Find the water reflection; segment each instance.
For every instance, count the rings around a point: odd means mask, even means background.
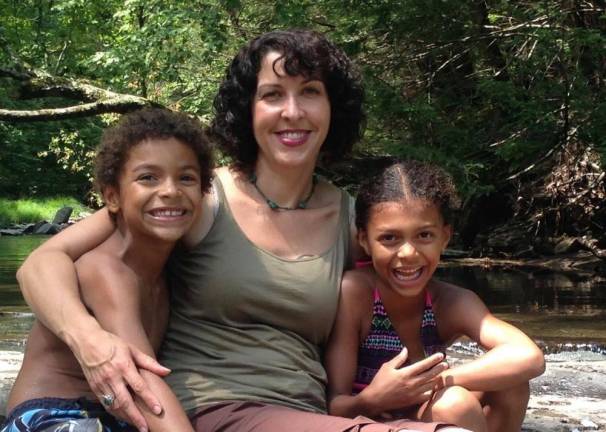
[[[45,241],[49,236],[0,236],[0,310],[4,310],[8,307],[12,308],[26,305],[16,283],[15,272],[20,264],[34,248]]]
[[[442,279],[473,290],[483,299],[494,314],[523,329],[526,333],[550,346],[560,345],[565,342],[593,343],[603,347],[606,343],[606,280],[602,277],[591,277],[569,273],[559,273],[542,270],[538,271],[454,266],[450,266],[438,269],[438,277]]]

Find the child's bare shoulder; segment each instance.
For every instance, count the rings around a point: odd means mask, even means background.
[[[479,297],[471,290],[446,282],[434,279],[432,279],[429,287],[433,302],[438,305],[442,304],[448,307],[452,307],[457,304],[465,305],[470,301],[474,301],[479,300]]]
[[[430,290],[440,333],[444,340],[450,340],[463,334],[467,334],[467,330],[471,324],[472,328],[480,317],[487,315],[488,311],[485,305],[478,295],[468,289],[452,284],[436,280],[432,280]]]
[[[346,271],[343,276],[341,286],[341,291],[342,295],[351,296],[355,296],[355,298],[359,298],[360,296],[371,295],[374,284],[375,277],[371,267],[369,266]]]
[[[117,254],[109,252],[101,248],[96,248],[80,257],[75,263],[78,280],[82,296],[86,303],[100,299],[106,302],[121,301],[125,299],[133,290],[129,288],[137,285],[137,279],[134,273]]]

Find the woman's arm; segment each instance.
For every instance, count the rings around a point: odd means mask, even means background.
[[[351,395],[357,366],[357,354],[361,336],[363,317],[372,313],[372,304],[371,287],[365,283],[364,278],[356,277],[356,271],[344,274],[337,317],[326,352],[325,365],[328,375],[328,394],[329,414],[352,418],[358,415],[376,417],[385,412],[428,401],[440,373],[448,366],[442,362],[443,354],[436,354],[410,366],[402,367],[407,359],[407,353],[405,349],[393,359],[383,364],[371,383],[357,395]]]
[[[74,261],[109,237],[115,228],[106,210],[102,209],[51,238],[32,253],[25,261],[16,274],[25,299],[41,322],[69,346],[85,372],[90,386],[96,394],[101,394],[103,387],[110,386],[116,390],[116,395],[126,407],[122,415],[127,418],[141,430],[145,429],[145,420],[134,404],[126,385],[127,384],[155,411],[162,411],[159,402],[138,373],[136,366],[147,369],[160,375],[166,375],[169,371],[160,365],[152,358],[125,343],[120,339],[102,329],[85,308],[80,297]]]
[[[471,291],[449,285],[443,285],[439,309],[436,312],[436,317],[441,334],[458,335],[466,335],[488,351],[474,360],[449,369],[441,374],[442,384],[446,386],[458,385],[473,391],[496,391],[524,383],[544,372],[545,366],[543,353],[530,338],[517,328],[493,316],[476,294]]]
[[[86,310],[80,298],[74,262],[82,255],[108,238],[115,228],[106,210],[102,209],[91,216],[75,224],[51,238],[31,253],[17,272],[17,278],[25,299],[40,321],[71,348],[75,355],[79,356],[77,341],[86,340],[86,335],[99,329],[98,323]],[[98,362],[107,357],[106,353],[95,359],[84,359],[92,362]]]

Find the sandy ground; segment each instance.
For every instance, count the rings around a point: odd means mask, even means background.
[[[572,359],[568,355],[564,361],[556,355],[547,357],[547,366],[545,374],[531,382],[532,393],[523,430],[527,432],[549,432],[606,431],[606,360],[589,361]],[[12,351],[0,352],[0,413],[5,413],[6,399],[11,385],[19,369],[23,353]]]

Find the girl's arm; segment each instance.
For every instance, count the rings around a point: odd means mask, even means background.
[[[407,357],[406,350],[382,366],[373,380],[366,388],[356,395],[351,394],[357,366],[357,354],[362,332],[362,325],[364,318],[372,314],[372,290],[365,278],[355,271],[345,272],[342,284],[337,317],[325,355],[325,365],[328,376],[328,396],[329,414],[352,418],[358,415],[376,417],[382,413],[427,401],[430,397],[439,375],[447,365],[441,362],[443,355],[437,354],[412,365],[403,367]]]
[[[466,335],[488,351],[474,360],[449,369],[441,374],[442,385],[449,386],[458,385],[473,391],[497,391],[526,382],[544,372],[545,366],[543,353],[530,338],[517,328],[493,316],[476,294],[468,290],[445,284],[441,288],[440,306],[436,313],[440,334],[447,335],[447,339],[461,335]]]
[[[125,272],[123,263],[112,257],[98,257],[85,256],[78,264],[78,274],[82,292],[82,296],[101,326],[151,357],[155,357],[154,351],[143,325],[142,304],[148,293],[142,291],[139,281],[132,277],[130,272]],[[191,424],[175,395],[161,377],[149,371],[141,370],[141,374],[146,384],[158,398],[163,409],[161,413],[152,413],[146,406],[142,399],[135,396],[135,403],[144,416],[151,432],[194,432]],[[158,303],[153,320],[153,326],[165,327],[165,323],[159,317],[168,317],[168,299]],[[103,393],[97,395],[114,392],[111,387],[105,389]],[[114,406],[120,403],[114,401]]]
[[[136,366],[147,369],[160,375],[165,375],[169,371],[154,360],[110,333],[103,330],[85,308],[80,297],[74,261],[109,237],[114,230],[114,226],[106,210],[102,210],[55,235],[30,254],[16,274],[25,299],[41,322],[68,345],[87,374],[87,379],[95,394],[102,394],[101,388],[112,386],[118,399],[127,406],[123,414],[142,431],[145,427],[145,420],[133,403],[129,391],[124,384],[128,384],[154,411],[162,410],[158,401],[139,374]]]

